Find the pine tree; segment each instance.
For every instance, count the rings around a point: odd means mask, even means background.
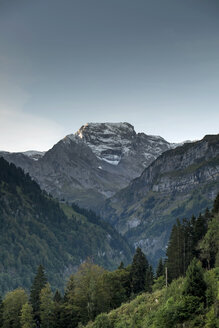
[[[215,199],[213,209],[213,214],[215,214],[219,213],[219,192]]]
[[[199,301],[205,302],[206,299],[205,292],[207,288],[204,278],[203,270],[200,263],[197,259],[194,258],[188,268],[186,274],[186,278],[184,286],[183,295],[188,296],[192,296],[197,297],[201,300]]]
[[[207,219],[203,216],[200,213],[199,215],[195,222],[194,229],[194,234],[193,239],[196,247],[198,243],[204,236],[207,231]],[[197,254],[199,253],[195,252],[196,257],[199,255]]]
[[[177,224],[174,225],[172,229],[169,241],[166,256],[167,254],[167,259],[168,277],[169,281],[170,281],[177,278],[183,274],[184,265],[183,264],[183,231],[182,226],[179,220],[177,220]]]
[[[58,328],[67,327],[66,325],[62,325],[62,319],[61,319],[64,306],[62,297],[59,291],[57,289],[56,291],[53,299],[54,303],[53,318],[53,327],[51,328]]]
[[[121,270],[125,268],[124,265],[123,261],[121,261],[119,266],[118,267],[119,270]]]
[[[21,311],[21,328],[34,328],[35,326],[35,324],[33,316],[33,310],[31,305],[28,302],[24,304]]]
[[[138,247],[134,256],[133,259],[131,267],[131,276],[132,292],[135,294],[139,293],[145,290],[146,277],[146,273],[149,266],[146,257],[139,247]]]
[[[53,300],[55,301],[53,302],[60,303],[61,303],[62,299],[62,297],[59,291],[57,290],[56,290]]]
[[[33,284],[31,288],[30,297],[30,301],[32,305],[33,309],[34,316],[36,321],[39,321],[40,319],[39,310],[40,312],[40,293],[43,288],[46,284],[47,283],[47,279],[45,275],[44,269],[42,265],[41,264],[38,268],[36,276],[35,276]]]
[[[164,275],[165,274],[164,270],[164,266],[162,258],[159,260],[159,261],[156,272],[156,279],[160,278],[159,277]]]
[[[207,220],[210,220],[208,219],[212,218],[212,216],[211,211],[210,213],[208,206],[205,211],[205,214],[204,215]]]

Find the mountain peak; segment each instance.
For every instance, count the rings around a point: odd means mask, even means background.
[[[79,138],[82,140],[90,147],[97,157],[113,165],[117,165],[120,161],[123,154],[129,150],[131,141],[135,138],[136,134],[134,127],[130,124],[126,122],[112,123],[88,123],[84,125],[75,133],[75,137]]]
[[[96,133],[96,131],[99,131],[99,133],[107,134],[111,133],[113,134],[119,131],[124,132],[126,131],[133,132],[135,133],[134,126],[126,122],[122,122],[112,123],[111,122],[99,123],[89,122],[82,126],[76,133],[80,138],[83,138],[83,134],[90,133]]]

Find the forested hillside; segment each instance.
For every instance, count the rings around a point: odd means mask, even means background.
[[[112,272],[106,270],[96,264],[90,259],[80,265],[77,272],[73,274],[68,278],[63,296],[58,290],[54,293],[52,290],[43,267],[39,266],[28,294],[24,289],[19,288],[6,294],[0,305],[0,327],[7,328],[34,328],[38,326],[45,328],[140,328],[144,327],[151,328],[219,328],[219,196],[218,194],[212,211],[206,210],[202,216],[181,222],[177,222],[173,227],[167,250],[167,256],[165,260],[160,259],[155,275],[141,248],[137,248],[131,264],[126,266],[121,262],[118,268]]]
[[[80,263],[86,260],[87,257],[92,257],[92,260],[106,268],[114,269],[120,263],[121,259],[126,263],[130,263],[132,251],[126,241],[110,226],[106,223],[102,222],[94,213],[79,209],[77,206],[69,206],[65,204],[60,204],[45,193],[29,176],[24,174],[22,170],[0,158],[0,244],[1,248],[0,257],[0,292],[3,293],[17,287],[22,287],[29,288],[33,279],[35,270],[41,263],[45,268],[52,287],[63,289],[65,279],[70,273],[75,271]]]
[[[219,194],[215,200],[212,212],[208,210],[197,218],[193,216],[190,220],[178,221],[173,227],[167,251],[167,256],[165,262],[160,260],[153,283],[151,291],[147,289],[149,280],[145,277],[145,286],[141,289],[141,293],[131,301],[108,313],[103,313],[98,316],[95,321],[88,324],[85,328],[140,328],[144,327],[151,328],[219,328]],[[148,291],[151,293],[144,293]]]

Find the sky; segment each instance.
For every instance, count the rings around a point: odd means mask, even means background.
[[[219,133],[219,0],[213,0],[36,0],[0,0],[0,150],[15,151],[23,151],[31,149],[47,150],[67,134],[74,133],[86,122],[128,122],[134,125],[136,131],[148,134],[160,135],[170,142],[201,139],[204,135]]]

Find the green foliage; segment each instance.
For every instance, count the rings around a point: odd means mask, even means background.
[[[124,268],[124,269],[117,270],[113,272],[104,272],[103,277],[102,276],[105,293],[106,311],[119,307],[123,302],[127,301],[130,295],[131,290],[130,283],[130,272]]]
[[[165,282],[166,284],[165,278],[164,276],[160,276],[160,277],[154,280],[154,285],[153,283],[152,290],[154,291],[163,289],[164,286],[165,288]]]
[[[209,311],[206,315],[206,321],[205,328],[218,328],[219,326],[219,319],[216,317],[214,307],[212,306]]]
[[[147,261],[146,257],[139,247],[138,247],[134,256],[133,259],[131,267],[131,276],[132,292],[135,294],[137,294],[145,290],[146,282],[146,273],[149,267],[148,261]]]
[[[181,311],[182,306],[181,303],[179,303],[175,302],[173,298],[169,298],[167,302],[160,308],[155,317],[153,325],[154,328],[171,328],[175,326],[181,319],[179,315],[179,314]]]
[[[0,298],[0,328],[2,328],[3,324],[3,303],[1,297]]]
[[[207,291],[203,285],[203,272],[200,263],[194,260],[189,267],[185,278],[181,277],[173,281],[168,287],[161,290],[156,290],[151,294],[143,293],[128,303],[123,304],[118,308],[108,313],[103,314],[96,318],[94,322],[87,325],[86,328],[105,327],[116,328],[122,327],[131,328],[140,328],[144,327],[151,328],[195,328],[218,327],[218,312],[217,298],[219,295],[219,289],[217,283],[219,287],[219,271],[215,269],[205,273],[205,278],[207,286]],[[203,288],[211,301],[206,309],[203,301],[202,292],[198,289]],[[199,275],[199,288],[196,279]],[[214,296],[211,295],[213,289],[215,289]]]
[[[200,262],[195,258],[189,263],[192,256],[200,256],[204,265],[208,258],[210,264],[206,267],[212,267],[217,263],[218,245],[218,214],[214,218],[207,209],[204,216],[194,217],[190,220],[177,221],[177,223],[173,228],[167,253],[168,254],[167,265],[171,278],[186,274],[185,278],[181,277],[173,281],[165,289],[164,267],[163,260],[159,262],[156,275],[157,278],[154,283],[153,271],[141,249],[137,248],[131,265],[126,268],[123,263],[114,272],[109,272],[88,260],[80,265],[77,273],[71,275],[67,283],[64,298],[57,290],[54,296],[47,281],[42,265],[39,266],[31,288],[30,298],[33,308],[29,305],[27,295],[23,289],[18,289],[7,294],[0,309],[0,328],[2,311],[2,328],[32,328],[36,325],[32,318],[34,309],[35,321],[39,321],[42,328],[78,328],[85,324],[90,328],[104,327],[109,328],[140,328],[144,327],[153,328],[183,328],[205,328],[218,328],[219,312],[219,268],[204,272]],[[83,216],[78,219],[79,224],[97,225],[99,218],[92,213],[77,208],[64,205],[64,210],[69,220],[76,209],[82,214],[86,214],[88,218]],[[103,227],[102,222],[99,227]]]
[[[151,265],[150,264],[146,272],[145,283],[145,291],[148,292],[152,292],[152,288],[154,281],[154,277],[153,270]]]
[[[157,291],[153,294],[146,294],[144,293],[138,296],[132,301],[129,303],[122,304],[121,307],[111,311],[108,315],[106,314],[100,317],[103,322],[106,322],[107,326],[105,327],[116,328],[123,327],[130,328],[134,328],[151,327],[150,325],[153,319],[151,316],[152,313],[156,312],[162,301],[162,291]],[[86,326],[90,328],[99,327],[103,327],[105,326],[96,326],[97,317],[93,324],[89,324]]]
[[[218,213],[219,213],[219,192],[215,200],[214,199],[213,212],[214,215]]]
[[[27,303],[28,299],[28,297],[25,291],[24,290],[19,288],[11,292],[7,293],[4,299],[3,306],[3,328],[21,328],[20,318],[23,305]]]
[[[53,297],[51,289],[49,283],[47,283],[40,293],[40,311],[41,327],[44,328],[49,328],[53,326],[53,322],[54,304]]]
[[[209,309],[217,300],[218,289],[217,275],[216,269],[212,269],[214,270],[206,271],[204,274],[204,279],[206,283],[207,288],[206,293],[206,304]]]
[[[184,286],[183,294],[186,296],[191,296],[199,298],[200,303],[201,302],[206,302],[206,297],[205,293],[207,288],[206,283],[204,279],[204,275],[203,270],[200,263],[194,258],[189,266],[187,271],[186,274],[186,278]]]
[[[112,325],[108,317],[105,313],[101,313],[103,314],[98,315],[93,326],[93,328],[112,328]]]
[[[87,321],[92,320],[100,313],[105,312],[106,307],[105,298],[105,291],[102,276],[103,278],[104,269],[88,261],[80,266],[76,274],[74,275],[75,281],[74,295],[75,299],[74,303],[78,309],[80,316],[80,321],[83,323],[89,322]]]
[[[209,217],[208,212],[206,217],[200,214],[197,219],[194,215],[190,220],[185,219],[181,222],[177,219],[177,223],[173,226],[168,245],[167,251],[166,253],[167,257],[168,279],[170,281],[179,277],[180,276],[185,276],[186,271],[190,263],[194,256],[198,257],[200,253],[198,246],[198,244],[205,235],[208,228],[208,223]]]
[[[26,303],[22,306],[21,315],[21,328],[34,328],[36,326],[34,320],[33,314],[33,310],[32,306],[28,303]]]
[[[215,266],[217,260],[217,256],[219,252],[219,215],[217,215],[210,221],[209,222],[208,226],[208,230],[203,239],[201,240],[199,244],[200,256],[202,260],[207,262],[207,265],[208,269],[209,269]]]
[[[59,291],[57,290],[56,290],[53,300],[55,303],[61,303],[62,301],[62,297]]]
[[[158,263],[157,269],[156,272],[156,279],[165,274],[165,268],[162,258],[161,258]]]
[[[62,292],[64,288],[64,282],[69,271],[76,267],[89,256],[93,257],[94,261],[107,268],[113,269],[117,267],[122,259],[127,264],[131,259],[132,250],[128,244],[110,225],[96,217],[93,213],[86,211],[77,208],[80,214],[70,206],[64,204],[60,204],[49,196],[27,175],[20,169],[0,158],[0,243],[1,247],[0,258],[0,292],[3,296],[7,291],[21,286],[29,289],[33,280],[35,271],[41,262],[44,267],[53,290],[58,287]],[[122,249],[122,256],[120,252]]]
[[[47,283],[47,279],[45,275],[44,269],[42,265],[40,265],[37,270],[37,272],[32,285],[30,295],[30,301],[32,305],[35,318],[39,320],[40,302],[40,295],[41,291],[46,284]]]

